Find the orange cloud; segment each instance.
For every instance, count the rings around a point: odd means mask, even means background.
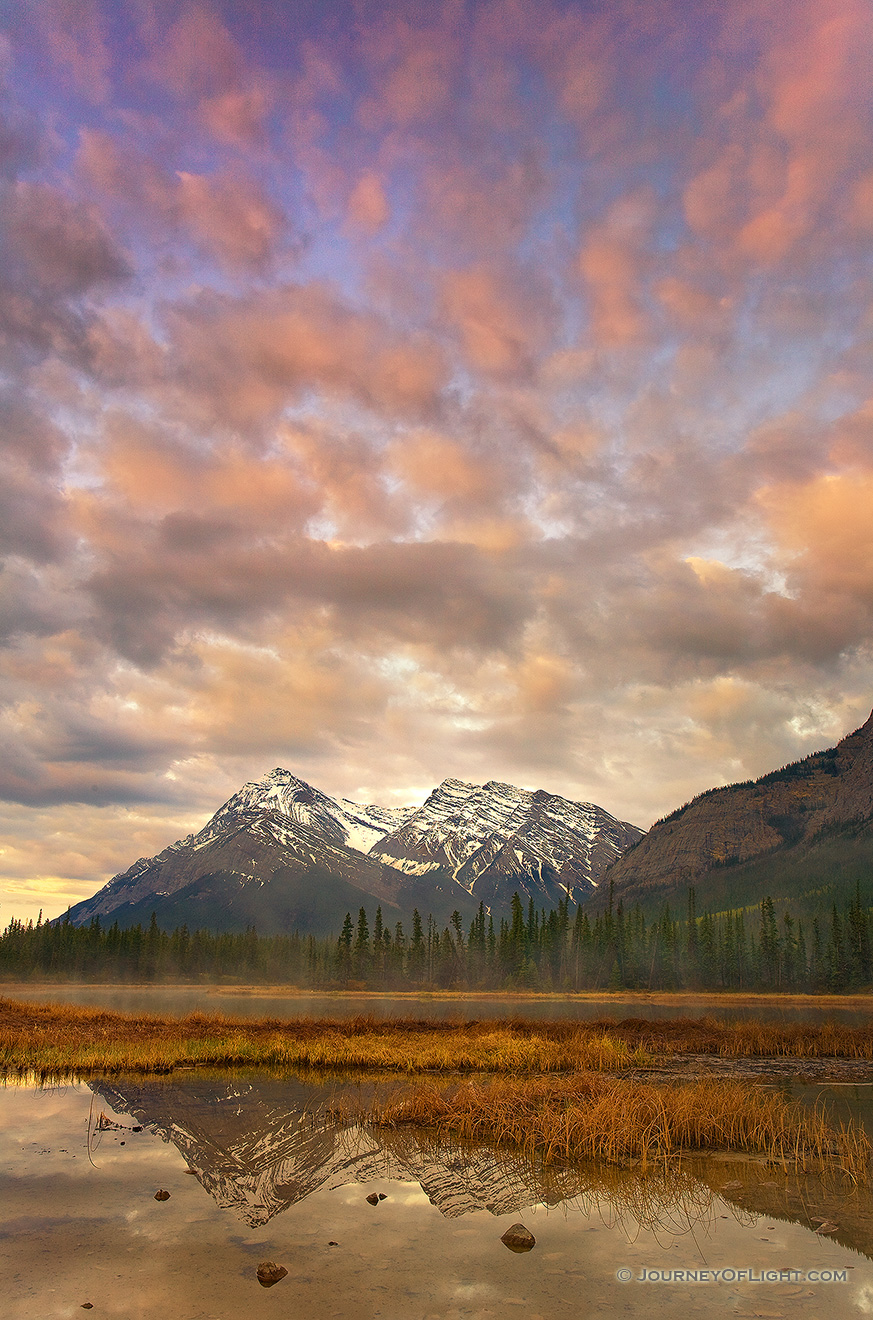
[[[758,499],[781,549],[788,557],[788,570],[792,577],[817,589],[848,594],[873,605],[873,475],[869,471],[818,476],[804,485],[773,486],[760,492]]]
[[[370,171],[361,176],[350,194],[348,206],[348,218],[351,223],[368,234],[374,234],[384,227],[390,217],[390,210],[383,186],[378,176]]]
[[[201,244],[232,265],[260,266],[272,255],[278,238],[285,226],[284,215],[251,180],[232,175],[214,178],[179,171],[178,207],[181,218]]]
[[[391,465],[403,478],[406,483],[420,493],[444,499],[476,500],[494,491],[496,474],[491,465],[476,458],[459,443],[445,436],[429,432],[414,432],[396,443],[391,450]]]
[[[640,341],[647,332],[647,319],[643,305],[644,279],[648,263],[646,251],[653,214],[653,197],[648,191],[628,195],[613,206],[603,222],[589,232],[579,258],[579,268],[587,283],[591,304],[592,333],[604,345],[620,346]]]
[[[449,271],[443,280],[442,303],[445,316],[459,334],[466,358],[475,370],[498,376],[525,373],[531,369],[536,351],[548,334],[551,309],[546,299],[530,293],[521,281],[516,282],[482,266]]]

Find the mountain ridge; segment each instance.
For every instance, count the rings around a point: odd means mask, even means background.
[[[299,928],[302,933],[337,932],[346,911],[378,902],[391,920],[408,919],[416,908],[446,922],[454,909],[469,919],[482,901],[489,912],[507,912],[513,891],[546,907],[587,898],[606,864],[643,832],[591,803],[575,803],[543,790],[527,790],[494,781],[480,785],[445,779],[420,807],[388,808],[333,798],[279,766],[258,780],[248,782],[220,807],[200,831],[168,846],[153,858],[141,858],[69,912],[74,925],[105,917],[126,926],[149,920],[152,910],[161,924],[236,929],[253,924],[264,934]]]
[[[850,832],[863,835],[873,832],[873,712],[865,723],[834,745],[753,779],[706,790],[660,820],[605,871],[600,892],[592,896],[592,910],[601,910],[611,892],[613,901],[648,906],[677,899],[684,903],[688,887],[695,885],[701,906],[708,906],[707,887],[718,879],[722,889],[728,888],[724,873],[736,868],[765,886],[767,860],[778,861],[789,876],[793,864],[798,872],[828,841]]]

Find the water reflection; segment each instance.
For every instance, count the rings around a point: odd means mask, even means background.
[[[599,1164],[547,1169],[514,1152],[458,1145],[410,1128],[376,1132],[350,1121],[331,1123],[324,1109],[339,1097],[365,1099],[386,1081],[313,1085],[302,1077],[198,1073],[185,1077],[114,1079],[57,1088],[0,1088],[0,1270],[4,1276],[3,1320],[70,1320],[85,1303],[119,1320],[217,1320],[257,1308],[261,1320],[282,1320],[302,1308],[314,1320],[494,1320],[515,1313],[547,1320],[577,1320],[579,1314],[640,1320],[711,1320],[724,1316],[777,1315],[802,1320],[864,1320],[873,1309],[873,1250],[868,1193],[814,1181],[748,1159],[701,1159],[643,1173]],[[773,1283],[736,1276],[704,1284],[677,1282],[673,1272],[706,1268],[776,1271]],[[512,1222],[523,1222],[537,1238],[532,1253],[508,1252],[500,1239]],[[262,1289],[255,1273],[265,1259],[289,1271],[274,1289]],[[839,1269],[842,1282],[820,1283],[797,1271]],[[662,1287],[637,1284],[651,1270],[670,1273]],[[822,1218],[836,1223],[833,1234],[814,1233]],[[166,1201],[154,1200],[161,1186],[171,1193]]]
[[[431,1204],[449,1219],[483,1210],[500,1217],[536,1204],[597,1216],[608,1227],[634,1226],[675,1236],[711,1227],[716,1214],[727,1206],[738,1223],[752,1223],[759,1214],[815,1230],[824,1222],[837,1225],[829,1238],[873,1258],[873,1201],[867,1188],[858,1188],[837,1174],[818,1178],[743,1157],[687,1157],[647,1171],[590,1162],[568,1167],[550,1165],[521,1152],[453,1141],[413,1127],[379,1129],[335,1117],[337,1099],[366,1101],[377,1090],[392,1083],[311,1084],[296,1077],[193,1078],[183,1082],[161,1079],[90,1082],[91,1089],[112,1111],[177,1147],[188,1167],[221,1208],[231,1209],[251,1226],[261,1225],[314,1193],[378,1181],[417,1183]]]
[[[364,1100],[380,1083],[322,1087],[294,1079],[197,1079],[184,1083],[155,1081],[91,1082],[91,1089],[118,1114],[124,1114],[177,1147],[195,1176],[221,1206],[234,1209],[249,1225],[261,1224],[315,1192],[383,1179],[418,1183],[430,1202],[446,1217],[454,1219],[479,1209],[501,1216],[535,1203],[551,1207],[603,1191],[604,1173],[548,1166],[521,1153],[441,1140],[416,1128],[378,1129],[335,1117],[330,1109],[337,1098]],[[618,1193],[619,1171],[614,1171],[615,1190],[629,1207],[640,1200],[634,1177],[624,1174],[625,1191]],[[679,1183],[695,1182],[680,1175],[663,1188],[661,1200],[679,1200]]]
[[[694,996],[636,996],[624,993],[588,999],[565,997],[535,999],[528,996],[491,998],[460,994],[450,997],[341,994],[313,994],[272,989],[219,986],[60,984],[54,985],[14,985],[3,991],[13,998],[97,1006],[120,1012],[151,1012],[175,1016],[200,1011],[245,1017],[294,1017],[344,1018],[365,1015],[378,1018],[407,1017],[444,1020],[533,1018],[547,1020],[589,1020],[635,1018],[662,1020],[709,1015],[728,1020],[755,1020],[791,1023],[835,1021],[847,1025],[864,1025],[870,1022],[873,997],[837,997],[823,1003],[820,997],[798,1002],[784,996],[733,998],[726,994]]]

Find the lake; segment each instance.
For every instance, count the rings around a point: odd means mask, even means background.
[[[646,1176],[605,1164],[549,1169],[518,1153],[437,1140],[414,1128],[378,1131],[327,1113],[332,1102],[402,1085],[391,1081],[309,1083],[296,1075],[201,1072],[165,1077],[107,1078],[52,1088],[10,1084],[0,1089],[0,1249],[4,1294],[1,1314],[9,1320],[69,1320],[84,1313],[132,1320],[219,1320],[257,1315],[270,1319],[305,1314],[308,1320],[480,1320],[517,1315],[525,1320],[578,1320],[582,1316],[714,1320],[716,1316],[838,1320],[873,1315],[873,1205],[868,1191],[783,1171],[742,1157],[693,1159]],[[526,1254],[508,1250],[500,1236],[517,1221],[532,1231],[537,1244]],[[865,1112],[869,1089],[832,1088],[845,1112]],[[271,1260],[288,1271],[274,1287],[261,1287],[256,1267]],[[831,1220],[834,1232],[814,1233],[814,1220]]]
[[[829,997],[817,1003],[813,997],[686,995],[623,994],[588,998],[559,997],[551,998],[477,996],[473,994],[441,995],[315,994],[270,987],[86,984],[0,985],[0,995],[21,999],[99,1006],[117,1011],[181,1016],[196,1010],[246,1017],[297,1017],[342,1018],[360,1015],[438,1019],[468,1019],[531,1017],[549,1020],[582,1020],[637,1017],[652,1020],[709,1015],[731,1020],[750,1019],[792,1022],[832,1020],[850,1025],[867,1024],[873,1015],[873,996]]]

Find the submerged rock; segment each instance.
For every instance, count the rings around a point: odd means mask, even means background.
[[[522,1223],[517,1223],[510,1226],[502,1236],[501,1240],[507,1248],[515,1252],[528,1252],[534,1247],[536,1240],[533,1234]]]
[[[257,1278],[262,1287],[270,1287],[274,1285],[287,1275],[288,1272],[286,1268],[271,1261],[264,1261],[259,1264],[257,1268]]]

